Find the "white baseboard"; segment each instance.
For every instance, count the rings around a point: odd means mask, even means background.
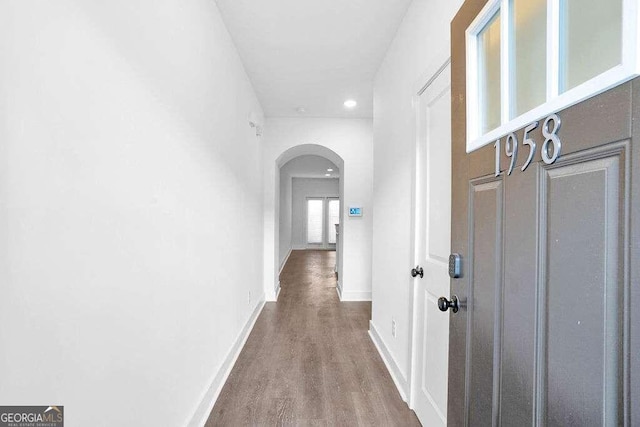
[[[199,427],[204,426],[225,383],[255,323],[265,304],[265,299],[263,295],[231,348],[217,372],[214,375],[203,395],[193,415],[186,425],[189,427]]]
[[[277,287],[275,293],[275,302],[277,302],[281,289],[280,281],[278,281]]]
[[[369,334],[372,340],[388,370],[402,398],[406,402],[408,402],[408,382],[387,347],[372,321],[370,321],[370,325]]]
[[[340,300],[344,302],[353,301],[372,301],[372,295],[371,291],[344,291],[340,290],[339,292]]]
[[[292,245],[292,250],[306,250],[307,248],[307,246],[306,245],[302,245],[296,244],[298,245]]]
[[[372,291],[344,291],[341,284],[339,280],[336,287],[336,290],[340,301],[344,302],[359,301],[372,301]]]
[[[293,249],[291,247],[288,251],[288,252],[280,266],[279,272],[278,274],[280,275],[289,258],[291,254]]]

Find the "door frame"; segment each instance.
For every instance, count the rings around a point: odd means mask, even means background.
[[[451,61],[449,43],[447,46],[438,51],[432,58],[431,64],[425,70],[414,86],[412,101],[413,112],[412,135],[414,143],[414,160],[411,173],[412,179],[411,221],[410,228],[411,233],[410,256],[408,271],[420,262],[419,247],[419,235],[421,227],[418,220],[421,214],[421,200],[425,183],[418,182],[418,167],[421,160],[420,153],[420,97],[439,75],[444,71]],[[418,319],[416,307],[417,303],[416,290],[417,292],[416,279],[409,277],[409,283],[411,288],[410,297],[410,317],[411,321],[409,334],[411,338],[409,344],[410,362],[408,376],[407,404],[411,409],[415,408],[416,388],[420,381],[416,378],[417,370],[417,325]]]

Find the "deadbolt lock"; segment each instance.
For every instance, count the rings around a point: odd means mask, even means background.
[[[449,257],[449,261],[448,272],[450,277],[455,279],[462,277],[462,261],[460,253],[452,253]]]

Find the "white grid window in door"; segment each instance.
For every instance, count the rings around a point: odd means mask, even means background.
[[[640,0],[489,0],[466,31],[467,153],[475,150],[533,122],[616,86],[640,74],[640,59],[637,41],[640,37]]]
[[[307,199],[307,244],[322,244],[324,240],[324,199]]]
[[[336,233],[335,224],[339,224],[340,203],[338,199],[328,199],[328,244],[336,244]]]

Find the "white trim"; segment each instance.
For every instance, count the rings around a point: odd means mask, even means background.
[[[385,365],[400,395],[404,402],[408,402],[407,385],[407,381],[384,341],[378,332],[372,320],[370,322],[369,335]]]
[[[467,152],[469,152],[469,139],[472,134],[471,130],[477,131],[479,128],[479,115],[475,113],[479,110],[479,100],[478,57],[478,44],[477,35],[493,17],[500,8],[501,0],[489,0],[465,32],[465,41],[466,71],[467,75],[465,76],[466,84],[466,109],[467,131]],[[477,78],[468,79],[468,75],[473,75]]]
[[[636,73],[640,73],[640,53],[638,50],[638,45],[640,41],[640,6],[638,0],[623,0],[622,47],[622,51],[623,63],[631,69],[635,70]]]
[[[512,92],[511,83],[511,75],[509,66],[512,54],[510,32],[512,26],[510,8],[510,0],[501,0],[501,4],[499,9],[500,13],[500,113],[501,123],[507,123],[511,117],[512,107],[511,96]]]
[[[338,281],[336,288],[336,290],[339,300],[342,301],[342,299],[340,283]]]
[[[277,286],[275,292],[275,302],[277,302],[281,289],[281,285],[280,281],[278,281]]]
[[[236,361],[265,304],[264,295],[263,295],[253,311],[221,365],[214,374],[202,396],[198,405],[191,418],[186,425],[189,427],[204,426],[224,385],[225,384]]]
[[[417,303],[418,305],[415,283],[411,288],[411,330],[410,363],[409,368],[410,368],[408,389],[409,393],[409,397],[408,404],[411,409],[415,409],[416,405],[416,400],[418,385],[420,381],[419,378],[416,378],[417,374],[418,360],[418,347],[416,344],[418,341],[418,313],[416,309]]]
[[[266,290],[265,293],[265,301],[268,302],[276,302],[277,300],[277,292],[275,288],[267,292]],[[276,283],[275,287],[280,285]]]
[[[560,73],[560,5],[558,1],[554,0],[547,0],[547,34],[546,49],[547,53],[546,70],[546,97],[544,101],[554,99],[559,95]]]
[[[346,291],[340,290],[339,293],[340,300],[343,302],[368,301],[372,301],[372,291]]]
[[[284,259],[281,263],[278,275],[280,275],[290,256],[292,252],[293,248],[289,248],[288,252]]]
[[[467,140],[467,145],[466,152],[469,153],[490,143],[533,122],[583,101],[617,86],[637,76],[637,72],[630,75],[627,72],[620,64],[596,77],[566,92],[556,98],[545,103],[519,116],[513,120],[499,127],[472,141]]]

